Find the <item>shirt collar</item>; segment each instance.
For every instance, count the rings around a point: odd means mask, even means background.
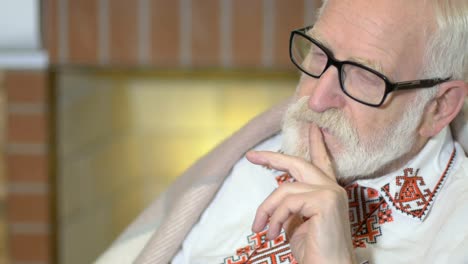
[[[359,180],[355,182],[360,185],[378,190],[392,210],[398,212],[407,217],[421,221],[424,221],[430,211],[439,192],[452,170],[455,160],[457,152],[449,129],[446,128],[437,135],[429,140],[420,152],[402,168],[386,175],[375,179]]]

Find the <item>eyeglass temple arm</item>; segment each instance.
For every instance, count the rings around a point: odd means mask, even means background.
[[[394,91],[399,90],[404,90],[418,88],[430,88],[436,85],[444,82],[450,79],[452,77],[447,77],[449,78],[442,78],[428,79],[409,81],[395,83],[393,89]]]

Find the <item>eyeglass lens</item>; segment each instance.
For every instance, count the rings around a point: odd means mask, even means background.
[[[381,77],[366,69],[353,64],[345,63],[342,64],[340,71],[340,82],[342,89],[346,94],[354,99],[368,104],[377,105],[381,103],[385,95],[386,86],[385,82]],[[293,61],[300,70],[316,78],[320,77],[326,69],[329,60],[331,60],[323,49],[305,37],[299,34],[294,34],[291,45],[291,53]],[[339,67],[338,63],[331,63],[338,67]]]

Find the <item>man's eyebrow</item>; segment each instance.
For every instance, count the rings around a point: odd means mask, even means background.
[[[329,50],[331,51],[331,46],[325,39],[321,37],[319,33],[312,28],[312,29],[305,33],[308,35],[319,42]]]
[[[376,61],[371,60],[362,58],[360,57],[352,57],[347,60],[352,61],[358,63],[374,70],[380,73],[384,74],[382,65]]]
[[[380,73],[384,74],[382,65],[379,62],[368,59],[367,59],[360,57],[351,57],[346,60],[348,61],[352,61],[358,63],[374,70]],[[307,32],[305,33],[308,35],[319,42],[324,46],[330,51],[332,51],[331,46],[325,39],[321,37],[319,33],[312,28]]]

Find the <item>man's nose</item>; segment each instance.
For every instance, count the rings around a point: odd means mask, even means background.
[[[301,96],[309,96],[309,100],[308,105],[310,109],[316,112],[323,112],[331,108],[342,108],[345,103],[344,93],[341,91],[339,79],[337,69],[334,67],[330,67],[324,72],[320,78],[316,79],[312,77],[308,76],[304,74],[301,79]]]

